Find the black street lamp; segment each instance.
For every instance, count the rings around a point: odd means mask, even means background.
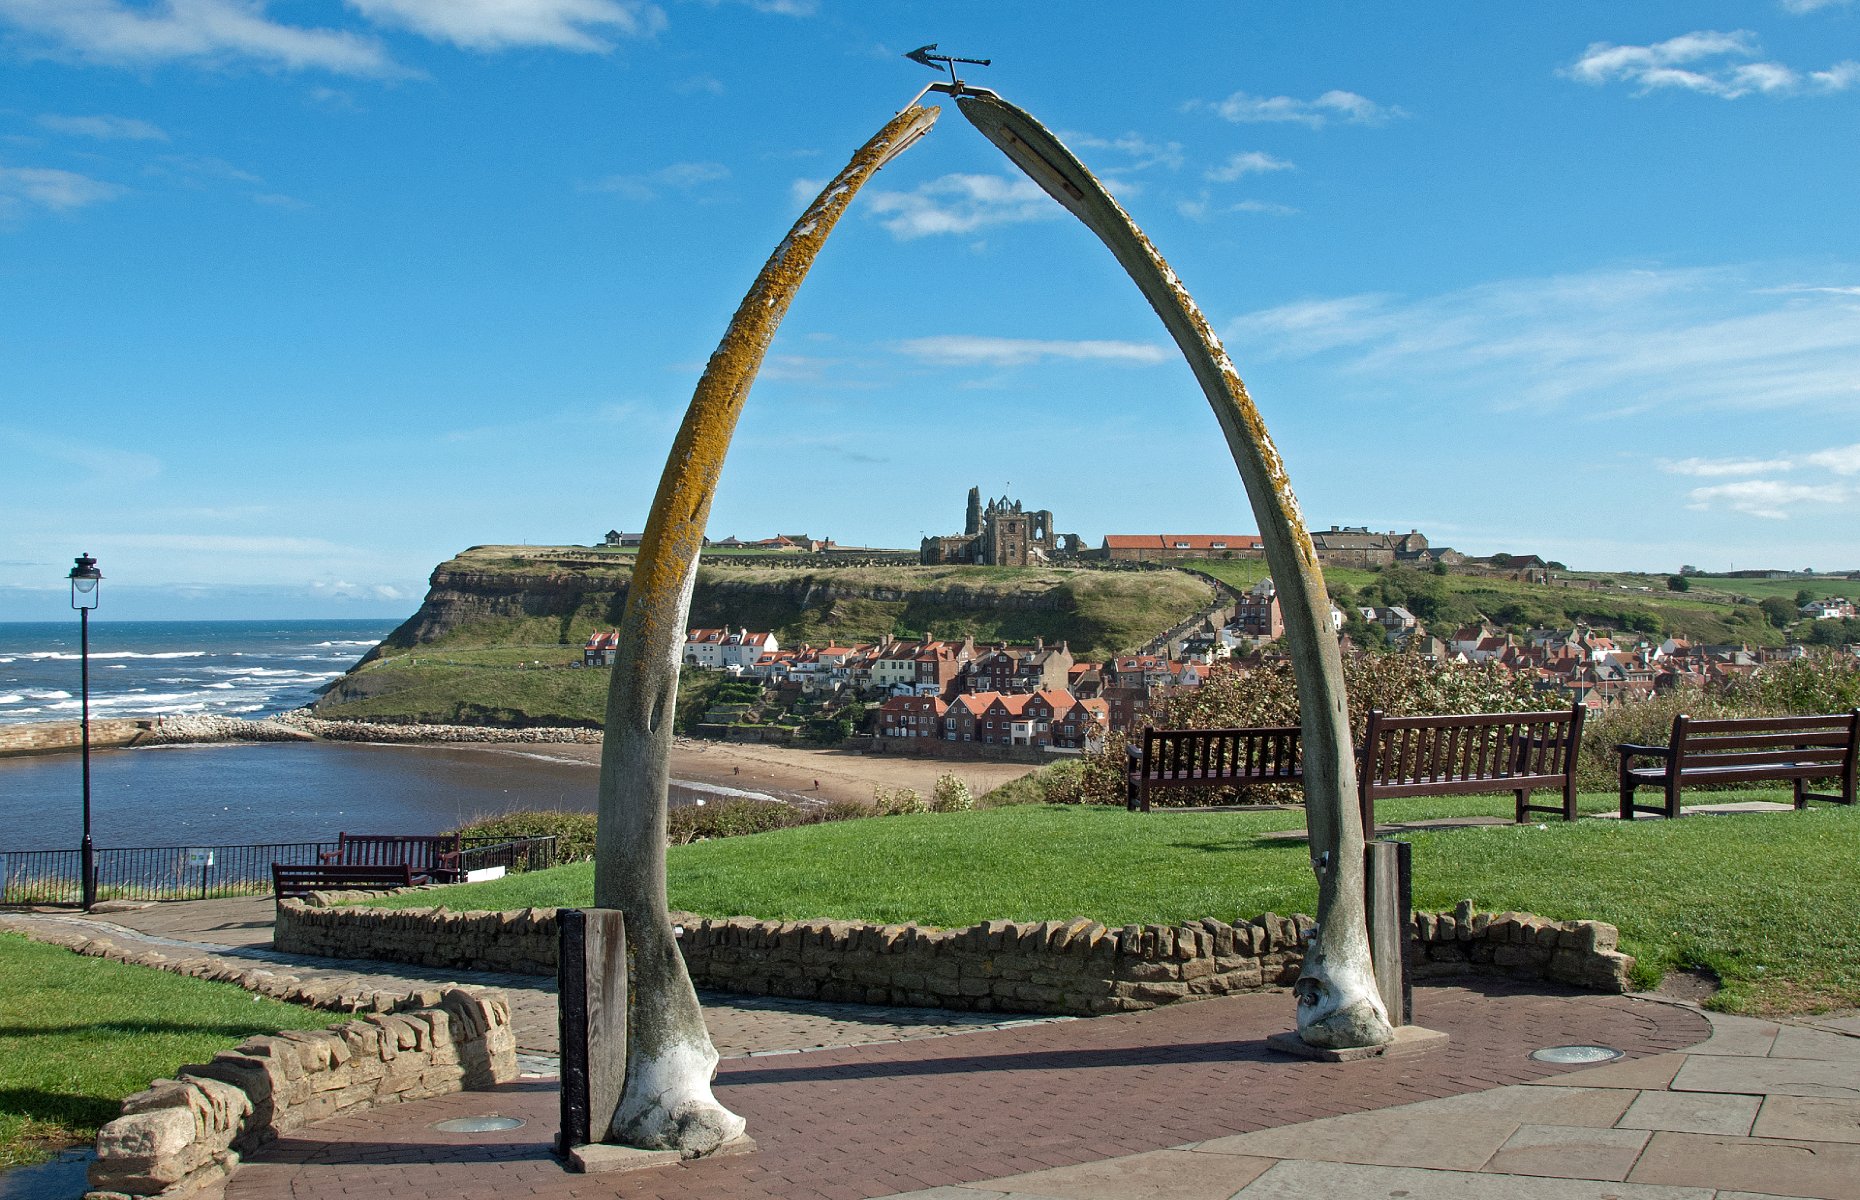
[[[81,850],[81,883],[83,908],[88,911],[95,901],[96,885],[94,847],[91,828],[92,816],[90,770],[90,722],[88,688],[88,615],[99,604],[101,575],[96,560],[87,554],[81,554],[69,574],[72,607],[80,613],[81,632],[83,827]]]

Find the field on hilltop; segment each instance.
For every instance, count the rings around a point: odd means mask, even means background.
[[[1704,576],[1689,577],[1687,592],[1668,590],[1669,575],[1619,572],[1556,572],[1550,583],[1533,583],[1491,576],[1451,573],[1442,575],[1401,567],[1372,570],[1325,567],[1323,576],[1333,597],[1341,606],[1402,604],[1439,637],[1481,617],[1510,628],[1567,627],[1580,622],[1594,627],[1650,637],[1677,636],[1709,644],[1783,645],[1789,636],[1757,606],[1772,595],[1793,598],[1803,588],[1817,595],[1850,595],[1860,591],[1860,583],[1836,577],[1765,580]],[[1186,564],[1240,588],[1250,587],[1270,573],[1262,560],[1206,560]]]

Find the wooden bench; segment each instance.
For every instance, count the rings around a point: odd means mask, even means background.
[[[1301,732],[1298,726],[1272,727],[1209,729],[1144,729],[1141,749],[1129,745],[1130,768],[1127,773],[1127,809],[1149,812],[1151,790],[1193,786],[1302,784]]]
[[[460,875],[459,858],[462,847],[460,834],[420,835],[356,835],[340,832],[336,851],[321,852],[319,859],[326,865],[389,867],[405,864],[439,882],[453,881]]]
[[[1463,715],[1391,717],[1375,709],[1368,714],[1363,752],[1358,761],[1359,799],[1365,836],[1374,836],[1374,802],[1384,798],[1514,791],[1516,799],[1515,820],[1522,824],[1534,813],[1556,814],[1569,821],[1576,820],[1576,776],[1581,736],[1586,710],[1580,703],[1567,710]],[[1562,803],[1556,806],[1532,805],[1529,796],[1534,789],[1560,788]]]
[[[1795,807],[1803,810],[1810,799],[1853,806],[1856,801],[1856,743],[1860,738],[1860,708],[1844,714],[1750,718],[1694,719],[1684,714],[1675,717],[1667,746],[1620,744],[1620,817],[1631,820],[1639,812],[1677,818],[1680,814],[1680,790],[1688,784],[1792,781]],[[1634,793],[1641,786],[1661,786],[1665,803],[1654,807],[1634,803]],[[1808,780],[1830,778],[1839,780],[1838,795],[1806,791]],[[1638,759],[1657,759],[1654,765],[1635,765]]]
[[[404,863],[392,866],[377,865],[307,864],[292,865],[272,863],[275,899],[299,898],[317,890],[383,890],[413,886],[417,882],[427,882],[428,876],[417,873],[411,865]]]

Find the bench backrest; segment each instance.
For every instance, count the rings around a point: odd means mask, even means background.
[[[387,889],[413,886],[414,868],[404,863],[392,866],[369,865],[292,865],[272,863],[272,871],[275,897],[301,897],[314,890]]]
[[[1853,775],[1857,738],[1860,734],[1860,709],[1843,714],[1774,717],[1695,719],[1683,713],[1675,718],[1671,734],[1672,766],[1679,771],[1718,768],[1764,767],[1785,764],[1808,769],[1825,768],[1825,775]]]
[[[1391,717],[1373,709],[1368,716],[1364,748],[1359,765],[1359,787],[1365,806],[1375,798],[1478,792],[1563,784],[1576,766],[1586,707],[1579,705],[1560,711],[1427,716]]]
[[[390,866],[406,864],[418,870],[429,870],[441,865],[442,856],[458,854],[461,837],[457,834],[427,835],[354,835],[343,832],[339,834],[336,863],[349,866]]]
[[[1179,780],[1190,775],[1212,779],[1238,776],[1248,778],[1298,780],[1301,776],[1301,729],[1297,726],[1207,729],[1145,729],[1139,771],[1148,782]]]

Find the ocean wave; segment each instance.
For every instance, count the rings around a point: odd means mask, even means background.
[[[312,644],[318,648],[353,647],[373,647],[379,643],[373,640],[330,640]]]
[[[23,694],[28,698],[35,700],[66,700],[71,698],[73,694],[64,690],[25,690]]]
[[[156,660],[205,657],[210,652],[197,650],[148,653],[129,651],[93,652],[88,656],[93,660],[126,659],[139,659]],[[60,651],[30,652],[24,656],[33,660],[80,661],[82,654]]]
[[[0,696],[0,704],[15,704],[20,703],[26,698],[19,694],[6,694]]]
[[[236,688],[234,683],[221,681],[204,685],[207,689],[228,690]]]

